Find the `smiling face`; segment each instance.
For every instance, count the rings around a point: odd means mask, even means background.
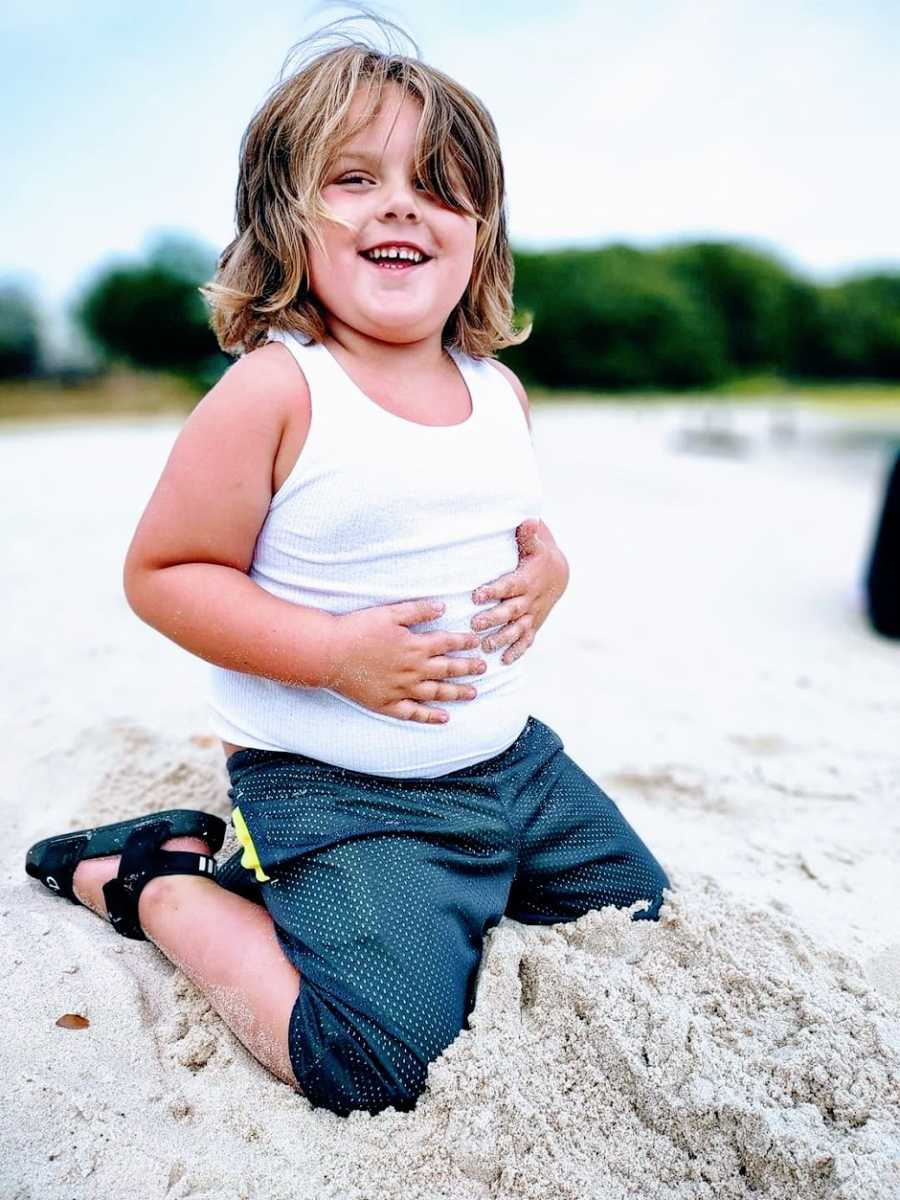
[[[321,194],[323,202],[334,214],[351,223],[352,229],[328,220],[321,227],[323,249],[309,245],[310,287],[323,308],[332,331],[338,323],[383,342],[402,344],[438,337],[469,283],[475,253],[477,218],[446,207],[415,178],[415,139],[422,108],[418,101],[392,84],[385,89],[384,102],[369,124],[346,143],[325,178]],[[351,124],[361,115],[362,96],[356,95],[349,111]]]

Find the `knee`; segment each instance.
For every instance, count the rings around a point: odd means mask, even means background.
[[[161,914],[175,912],[194,901],[196,897],[216,887],[214,880],[200,876],[182,875],[161,875],[151,878],[141,890],[138,900],[138,916],[142,925],[146,922],[153,923]]]
[[[373,1115],[391,1106],[405,1112],[413,1108],[426,1083],[428,1066],[408,1046],[383,1036],[362,1041],[348,1029],[329,1037],[324,1054],[314,1062],[304,1063],[301,1051],[300,1064],[294,1067],[299,1089],[314,1106],[327,1108],[341,1117],[359,1109]]]
[[[452,1036],[431,1039],[432,1045],[427,1044],[427,1032],[417,1027],[415,1042],[387,1020],[363,1013],[360,1009],[335,998],[316,994],[308,985],[302,986],[291,1019],[289,1036],[291,1061],[299,1090],[314,1106],[326,1108],[342,1117],[358,1109],[375,1114],[391,1106],[404,1112],[412,1109],[426,1085],[429,1062],[452,1040]]]

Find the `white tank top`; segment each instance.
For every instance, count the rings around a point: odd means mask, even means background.
[[[450,354],[468,387],[472,411],[467,420],[451,426],[426,426],[391,413],[364,394],[325,346],[273,328],[268,335],[288,347],[306,377],[311,399],[311,425],[296,465],[272,499],[257,541],[248,576],[259,586],[286,601],[342,614],[359,609],[423,598],[443,601],[446,608],[439,618],[408,627],[416,633],[443,629],[469,633],[472,615],[496,604],[474,605],[473,589],[517,568],[516,527],[527,517],[541,517],[542,485],[526,419],[516,393],[495,365],[451,350]],[[529,655],[503,666],[501,649],[453,650],[450,655],[481,656],[488,665],[484,674],[453,677],[453,683],[471,683],[479,694],[472,700],[428,702],[450,714],[444,724],[426,724],[374,712],[331,689],[297,687],[211,665],[209,722],[218,737],[241,746],[299,753],[342,767],[374,775],[436,777],[487,759],[513,744],[531,712],[525,674]]]

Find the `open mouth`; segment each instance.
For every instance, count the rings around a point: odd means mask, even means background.
[[[423,258],[420,263],[414,263],[412,259],[406,258],[369,258],[364,254],[360,254],[359,258],[364,258],[368,264],[381,271],[414,271],[431,262],[431,258]]]

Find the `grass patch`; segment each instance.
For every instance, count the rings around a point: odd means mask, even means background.
[[[559,402],[610,404],[620,406],[632,403],[656,405],[708,405],[720,402],[725,406],[730,403],[751,404],[802,404],[853,412],[900,410],[900,384],[864,382],[828,382],[800,384],[773,377],[758,377],[734,381],[713,389],[685,391],[594,391],[578,389],[546,389],[536,385],[529,388],[529,396],[533,402],[550,404]]]
[[[188,415],[200,398],[196,390],[170,374],[143,372],[117,369],[93,380],[64,385],[50,380],[11,381],[0,384],[0,420],[53,420],[87,417],[113,417],[139,415]]]
[[[66,384],[48,380],[34,380],[0,383],[0,420],[31,421],[164,415],[186,418],[203,394],[175,375],[118,368],[90,381]],[[900,384],[863,382],[794,384],[774,376],[751,376],[716,389],[681,392],[650,390],[632,392],[548,389],[533,385],[528,392],[534,404],[572,403],[617,405],[675,405],[682,406],[738,403],[783,404],[804,404],[859,417],[900,414]]]
[[[717,389],[716,393],[728,398],[752,399],[757,396],[769,399],[773,397],[827,404],[852,405],[893,406],[900,405],[900,384],[889,382],[865,381],[813,381],[800,383],[771,375],[754,375],[735,380]]]

